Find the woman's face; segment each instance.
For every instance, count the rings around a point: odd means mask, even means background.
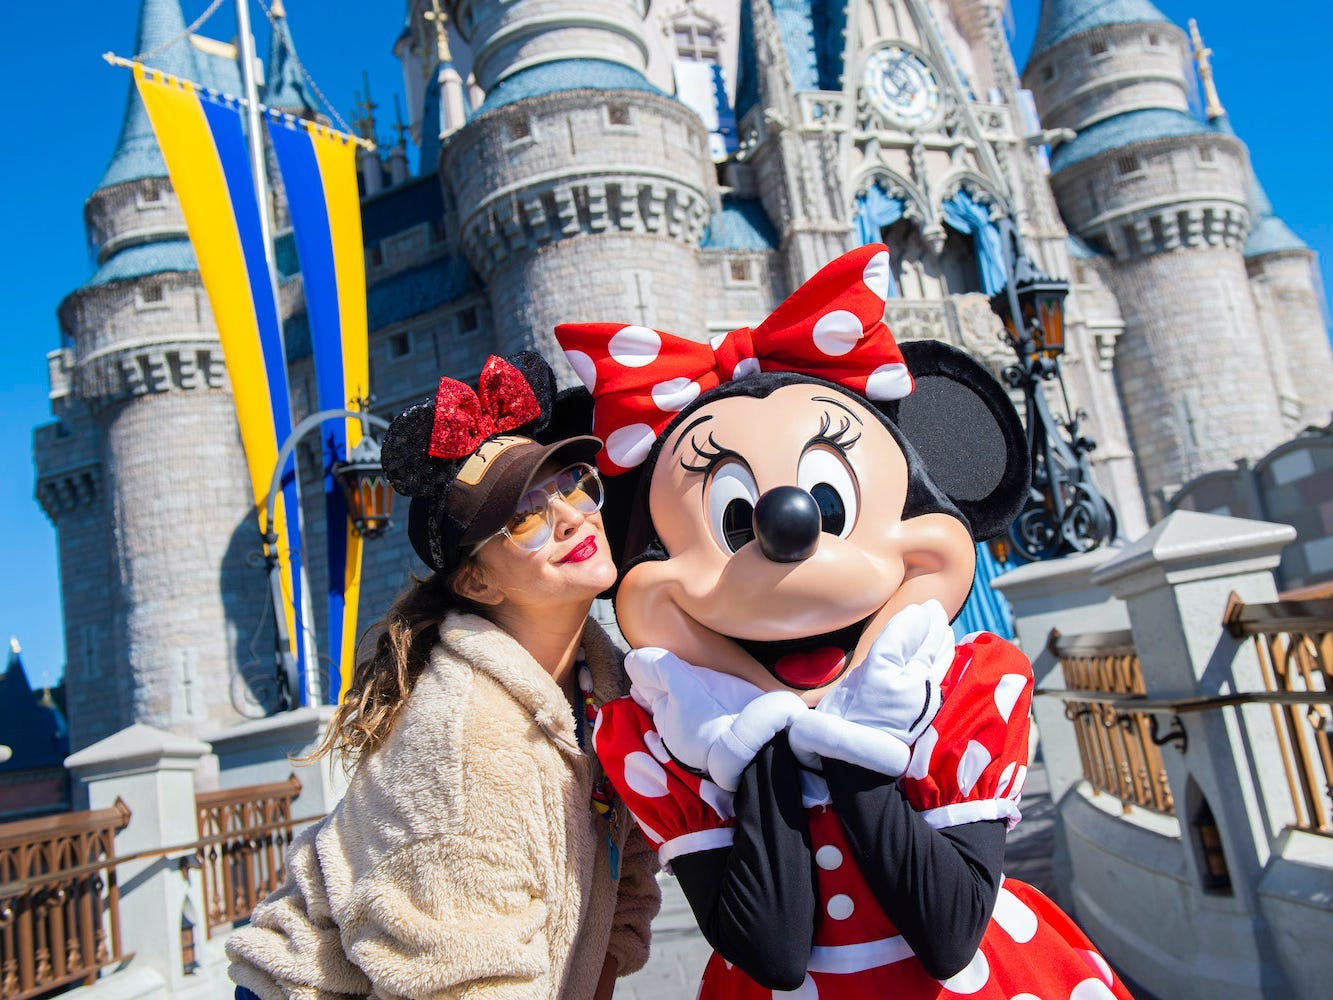
[[[514,607],[529,607],[535,609],[573,603],[587,604],[613,584],[617,576],[599,511],[586,513],[560,495],[553,478],[569,466],[567,462],[544,463],[533,480],[533,489],[546,489],[551,521],[551,538],[537,550],[527,550],[501,532],[483,544],[473,559],[478,570],[460,581],[460,592],[486,604],[508,603]],[[479,594],[466,593],[470,583],[483,589]]]

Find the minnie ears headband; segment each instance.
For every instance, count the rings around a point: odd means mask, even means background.
[[[677,413],[699,396],[721,384],[769,371],[799,372],[839,384],[877,402],[897,401],[911,393],[914,384],[901,352],[883,318],[890,280],[890,254],[883,244],[867,244],[831,262],[802,285],[756,328],[743,327],[701,343],[641,326],[607,323],[561,324],[554,331],[569,363],[595,399],[593,433],[606,443],[597,463],[606,475],[621,475],[643,462],[657,437]]]

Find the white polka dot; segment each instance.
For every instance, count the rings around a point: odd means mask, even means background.
[[[1018,769],[1017,775],[1009,792],[1006,797],[1014,801],[1018,801],[1022,793],[1028,771],[1027,765],[1020,765]]]
[[[731,334],[727,333],[721,333],[715,335],[709,339],[709,345],[715,352],[727,338]]]
[[[1011,762],[1003,771],[999,779],[997,786],[997,794],[1003,796],[1006,792],[1013,777],[1018,767],[1017,762]]]
[[[855,905],[851,897],[845,894],[837,894],[830,898],[826,906],[827,913],[833,920],[844,920],[851,916]]]
[[[819,994],[817,986],[811,975],[807,973],[803,982],[795,991],[772,991],[773,1000],[789,1000],[793,998],[797,1000],[818,1000]],[[732,967],[727,962],[729,970]]]
[[[659,383],[653,387],[651,394],[655,404],[664,412],[677,412],[694,400],[700,393],[700,386],[690,378],[678,377]]]
[[[624,761],[625,779],[629,787],[637,793],[649,798],[659,798],[667,794],[667,776],[661,765],[649,754],[643,751],[634,751],[627,755]]]
[[[883,300],[887,300],[890,280],[890,254],[886,251],[879,251],[867,263],[863,272],[863,281],[876,296]]]
[[[1115,994],[1106,984],[1099,979],[1088,979],[1079,983],[1070,993],[1070,1000],[1115,1000]]]
[[[843,855],[839,848],[833,845],[824,845],[818,849],[815,855],[815,860],[819,868],[830,871],[835,870],[840,867],[843,861]]]
[[[1037,931],[1038,923],[1035,913],[1011,892],[1002,887],[998,893],[992,917],[1014,941],[1021,944],[1030,941]]]
[[[593,728],[593,736],[594,744],[596,743],[605,714],[600,712],[599,712],[595,718]]]
[[[984,955],[981,951],[977,951],[967,966],[948,980],[941,981],[942,987],[959,994],[968,995],[976,993],[986,986],[990,973],[988,962]]]
[[[826,314],[817,321],[813,329],[813,338],[815,345],[824,355],[837,357],[844,355],[851,351],[864,333],[862,324],[855,314],[845,310],[835,310]]]
[[[760,374],[761,370],[759,361],[755,358],[747,358],[741,360],[736,366],[732,374],[732,381],[737,381]]]
[[[583,352],[574,350],[568,350],[564,352],[566,359],[575,373],[587,389],[591,391],[595,389],[596,381],[596,365],[590,356]]]
[[[985,769],[992,761],[992,755],[986,747],[977,741],[971,740],[968,744],[958,765],[957,776],[960,791],[964,797],[969,795]]]
[[[1078,953],[1098,974],[1107,985],[1114,983],[1114,976],[1107,962],[1098,952],[1084,949],[1078,949]]]
[[[623,468],[633,468],[642,463],[650,451],[656,436],[652,428],[646,424],[634,424],[614,430],[606,439],[605,446],[610,459]]]
[[[872,400],[879,401],[889,401],[903,398],[912,392],[913,383],[905,363],[889,363],[876,368],[867,379],[866,396]]]
[[[734,816],[733,795],[710,780],[702,779],[700,785],[700,796],[722,820],[729,820]]]
[[[651,730],[644,733],[644,742],[655,759],[664,764],[670,760],[670,756],[658,732]],[[601,717],[599,712],[599,723]]]
[[[1010,1000],[1041,1000],[1041,998],[1033,994],[1027,993],[1024,993],[1013,996]]]
[[[1008,722],[1018,699],[1027,685],[1027,678],[1021,674],[1006,674],[1001,677],[994,690],[994,699],[997,709],[1004,720]]]
[[[640,326],[626,326],[613,336],[608,344],[611,357],[617,362],[627,367],[636,368],[643,367],[656,361],[661,348],[661,337],[656,331]]]
[[[919,737],[913,746],[911,759],[903,777],[907,779],[919,780],[925,777],[929,771],[931,760],[939,738],[939,733],[932,725]]]

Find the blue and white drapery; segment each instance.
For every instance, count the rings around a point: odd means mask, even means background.
[[[978,202],[965,190],[961,190],[942,205],[945,223],[957,231],[973,237],[978,268],[983,290],[988,295],[994,295],[1005,287],[1007,279],[1002,240],[998,230],[991,221],[989,208]]]
[[[1022,565],[1011,556],[1008,562],[1001,563],[996,560],[987,544],[981,543],[976,546],[976,572],[972,591],[952,627],[957,639],[976,632],[987,631],[1011,640],[1015,636],[1012,611],[1003,596],[991,587],[991,582],[1000,576]]]
[[[883,228],[892,225],[903,217],[905,209],[904,201],[889,195],[876,184],[871,184],[863,194],[857,196],[854,218],[854,227],[858,246],[881,241]],[[890,271],[888,297],[896,297],[900,294]]]

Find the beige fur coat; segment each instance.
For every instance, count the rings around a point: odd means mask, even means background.
[[[559,687],[515,640],[483,618],[452,612],[441,627],[441,638],[385,745],[358,765],[345,797],[327,818],[298,835],[288,851],[286,884],[255,909],[250,926],[233,933],[227,944],[231,978],[266,1000],[345,998],[591,998],[606,955],[617,958],[621,976],[641,968],[647,957],[650,921],[658,909],[657,860],[622,807],[618,831],[622,854],[620,882],[610,879],[604,823],[589,809],[596,761],[579,750],[571,707]],[[619,653],[596,623],[588,622],[584,644],[598,704],[624,690]]]

